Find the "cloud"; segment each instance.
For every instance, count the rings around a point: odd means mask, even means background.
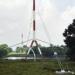
[[[71,23],[74,18],[75,20],[75,6],[71,7],[72,6],[68,6],[64,12],[63,11],[62,17],[65,21]]]
[[[31,21],[32,15],[32,1],[30,2],[26,1],[29,3],[28,6],[26,2],[25,0],[15,0],[11,1],[13,0],[3,1],[5,0],[1,1],[0,16],[1,16],[0,19],[0,24],[1,22],[0,26],[0,30],[1,28],[3,32],[1,32],[2,37],[0,39],[2,39],[2,41],[5,41],[11,44],[13,44],[19,42],[20,42],[21,38],[20,37],[21,33],[23,32],[25,36],[24,39],[25,37],[24,41],[25,40],[27,39],[27,35],[29,34],[27,34],[29,30],[28,29],[30,28],[27,28],[31,25],[29,25],[32,20]],[[42,23],[44,20],[45,26],[47,29],[49,33],[48,33],[50,36],[50,43],[58,44],[57,43],[57,42],[60,43],[56,40],[58,40],[58,36],[60,38],[58,34],[59,33],[61,29],[57,26],[59,26],[58,22],[59,24],[59,15],[57,10],[55,6],[52,2],[48,0],[46,1],[47,0],[42,0],[40,4],[40,0],[38,0],[36,3],[36,8],[37,6],[36,11],[37,9],[36,14],[37,12],[36,19],[36,23],[38,30],[37,28],[37,32],[36,37],[40,39],[41,39],[41,34],[43,38],[44,37],[42,40],[48,41],[47,37],[48,38],[47,34],[45,34],[45,30],[43,28],[43,23]],[[39,14],[40,12],[40,14],[42,18],[42,19],[39,18],[41,17],[37,15]],[[24,4],[26,3],[26,5]],[[30,33],[32,34],[32,32]],[[30,36],[32,37],[32,35]],[[39,13],[38,12],[39,10]]]
[[[27,2],[27,0],[0,0],[0,6],[5,6],[9,8],[12,8],[13,7],[25,5]]]
[[[27,30],[27,27],[24,25],[29,25],[26,23],[30,22],[28,21],[30,17],[29,16],[30,16],[29,12],[30,11],[32,11],[28,9],[29,7],[30,6],[25,6],[26,0],[21,0],[23,1],[19,0],[12,0],[14,1],[10,0],[0,0],[0,34],[1,38],[0,36],[0,41],[5,42],[9,44],[11,44],[13,40],[14,44],[16,40],[16,42],[19,42],[18,36],[20,39],[20,36],[22,32],[25,32],[24,29]],[[29,14],[28,18],[27,16],[28,14]],[[26,9],[27,11],[28,12],[25,11]],[[25,18],[27,17],[27,19]]]
[[[24,40],[27,40],[27,37],[29,30],[32,31],[32,17],[33,16],[32,11],[32,0],[0,0],[0,37],[1,35],[0,40],[1,40],[0,42],[7,43],[10,45],[12,45],[16,43],[21,41],[21,33],[25,34],[24,35]],[[49,34],[50,38],[49,36],[50,42],[51,43],[52,43],[56,45],[63,44],[63,38],[62,34],[64,31],[64,30],[71,21],[75,16],[75,7],[68,7],[66,6],[64,11],[60,12],[56,6],[55,2],[51,0],[36,0],[36,25],[37,29],[36,34],[36,38],[38,38],[42,40],[48,41],[47,37],[48,37]],[[48,32],[48,34],[46,32],[44,28],[46,27],[46,29]],[[31,33],[30,38],[32,38],[32,32]],[[45,24],[45,27],[42,25]],[[31,29],[29,29],[30,27],[31,25]]]

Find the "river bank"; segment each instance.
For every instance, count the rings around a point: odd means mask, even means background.
[[[33,62],[35,61],[29,60],[30,61],[26,60],[28,61],[24,60],[11,61],[7,60],[0,60],[0,75],[56,75],[55,72],[55,70],[60,69],[58,65],[57,61],[53,60],[44,60],[40,61],[40,60]],[[74,72],[75,70],[75,62],[67,61],[63,61],[65,62],[61,62],[63,63],[63,66],[66,70],[66,67],[67,69],[66,64],[69,65],[69,69],[73,70]]]

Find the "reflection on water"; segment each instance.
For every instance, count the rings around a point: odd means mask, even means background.
[[[34,59],[34,57],[7,57],[3,59],[12,60],[16,60],[27,59]]]
[[[21,60],[24,59],[22,60],[29,59],[27,60],[31,59],[34,59],[34,57],[6,57],[2,59],[11,60]],[[37,57],[36,59],[43,59],[41,57]]]

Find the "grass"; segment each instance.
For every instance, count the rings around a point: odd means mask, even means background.
[[[0,63],[0,75],[56,75],[55,72],[56,69],[59,69],[59,67],[56,61],[54,60],[44,60],[40,61],[40,60],[35,62],[31,61],[20,60],[16,61],[15,61],[1,60]],[[64,62],[63,64],[65,69],[66,69],[65,65],[66,67],[66,63],[68,64],[70,69],[75,71],[75,63],[74,62]]]
[[[12,56],[17,57],[20,56],[18,57],[22,56],[21,57],[25,56],[25,54],[27,53],[23,52],[16,53],[16,51],[14,51],[10,53],[6,56]]]

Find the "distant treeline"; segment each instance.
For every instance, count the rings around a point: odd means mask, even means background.
[[[57,52],[59,56],[66,56],[66,53],[68,49],[66,48],[68,47],[62,46],[56,46],[52,45],[49,47],[40,46],[41,52],[42,50],[42,55],[45,57],[53,57],[54,56],[54,52]],[[35,47],[33,47],[34,52],[39,55],[39,53],[37,49],[38,49],[36,45]],[[31,53],[32,53],[32,52],[31,51]]]
[[[59,53],[57,54],[62,56],[66,55],[67,49],[68,51],[67,47],[62,45],[63,46],[58,46],[50,45],[50,47],[46,47],[39,45],[40,48],[44,57],[51,57],[54,55],[54,51],[55,52]],[[2,44],[1,46],[0,44],[0,57],[4,57],[8,55],[9,53],[13,52],[13,49],[11,48],[6,44]],[[29,48],[29,46],[28,48],[25,44],[23,47],[19,47],[19,45],[15,50],[16,53],[25,53],[26,54]],[[37,49],[37,46],[34,46],[33,49],[36,55],[39,55],[39,53]],[[33,54],[31,51],[30,54]]]

